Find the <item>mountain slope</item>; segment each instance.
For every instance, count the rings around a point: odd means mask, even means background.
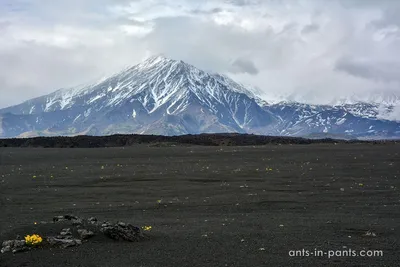
[[[101,134],[124,133],[137,133],[178,134],[206,132],[248,132],[268,130],[269,125],[273,124],[277,119],[259,106],[250,91],[226,77],[207,73],[181,61],[177,61],[158,56],[153,57],[138,65],[127,69],[96,84],[84,87],[60,90],[48,95],[31,100],[16,106],[0,110],[3,115],[3,136],[14,136],[22,133],[46,130],[55,134],[74,134],[85,130],[94,125]],[[17,118],[9,113],[18,114]]]
[[[284,102],[269,104],[258,97],[257,93],[223,75],[207,73],[181,61],[172,60],[161,56],[156,56],[91,85],[59,90],[53,93],[27,101],[21,104],[0,110],[0,137],[20,137],[87,134],[92,135],[128,134],[132,133],[143,134],[176,135],[187,134],[233,132],[291,136],[311,136],[321,134],[329,134],[354,138],[398,138],[400,134],[400,123],[381,119],[375,111],[376,105],[364,103],[344,104],[332,106],[324,105],[309,105],[292,102]]]
[[[292,136],[318,136],[318,134],[341,136],[344,138],[373,138],[377,139],[386,138],[395,138],[400,136],[400,124],[394,121],[380,120],[367,112],[363,113],[357,109],[356,113],[349,105],[341,106],[317,105],[311,105],[292,102],[283,102],[273,105],[264,107],[279,118],[280,122],[277,126],[281,135]]]

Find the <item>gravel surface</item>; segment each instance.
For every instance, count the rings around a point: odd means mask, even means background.
[[[100,220],[123,221],[140,227],[152,226],[151,230],[146,232],[149,238],[140,242],[115,241],[104,237],[96,236],[79,246],[65,249],[40,249],[15,254],[9,253],[0,254],[0,266],[121,266],[291,266],[399,266],[400,216],[400,144],[312,144],[307,145],[272,145],[252,147],[218,147],[196,146],[151,147],[144,145],[122,148],[0,148],[0,241],[46,231],[60,231],[54,224],[43,224],[58,215],[71,214],[86,218],[94,216]],[[350,249],[357,253],[363,250],[380,250],[384,256],[368,257],[315,256],[291,257],[288,252],[295,250],[300,253],[303,249],[313,253],[318,250],[345,254]]]

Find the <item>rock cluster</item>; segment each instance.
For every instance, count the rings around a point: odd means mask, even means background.
[[[101,225],[100,231],[106,235],[107,236],[115,240],[124,240],[134,242],[134,241],[138,241],[144,238],[143,234],[140,228],[134,226],[130,224],[126,224],[122,222],[118,222],[118,223],[113,225],[108,222],[106,222]]]
[[[94,236],[94,232],[90,231],[91,230],[82,229],[78,229],[78,232],[82,240],[83,239],[88,239],[93,236]]]
[[[116,240],[123,240],[132,242],[139,241],[145,238],[140,228],[132,225],[121,222],[114,224],[107,222],[100,223],[95,217],[88,218],[87,220],[71,215],[66,215],[62,216],[55,216],[53,219],[53,223],[64,222],[70,221],[72,225],[78,229],[76,231],[79,235],[79,239],[73,235],[73,229],[69,228],[65,228],[56,236],[48,236],[42,239],[45,241],[40,246],[47,247],[55,247],[64,248],[81,245],[83,241],[86,241],[97,233],[101,233],[110,238]],[[9,240],[2,243],[1,253],[10,252],[16,253],[28,250],[32,248],[26,244],[25,240],[17,240]]]
[[[56,247],[66,248],[68,247],[80,245],[82,244],[82,241],[79,239],[73,238],[71,229],[69,228],[64,228],[66,229],[62,229],[62,230],[58,236],[54,237],[47,237],[47,241],[51,246]]]
[[[1,253],[10,252],[16,253],[28,250],[28,248],[24,240],[7,240],[2,243],[2,246]]]

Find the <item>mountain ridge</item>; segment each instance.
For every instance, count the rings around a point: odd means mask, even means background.
[[[149,57],[146,61],[128,67],[117,73],[89,85],[58,90],[52,93],[26,101],[20,104],[0,110],[0,137],[14,137],[91,134],[96,135],[123,134],[149,134],[172,135],[207,133],[232,132],[268,135],[301,136],[318,133],[329,133],[363,138],[384,137],[391,138],[400,136],[400,123],[380,118],[375,105],[363,103],[353,105],[330,106],[326,105],[311,105],[294,102],[282,102],[271,104],[259,97],[255,91],[248,88],[224,75],[206,72],[180,60],[173,60],[161,55]]]

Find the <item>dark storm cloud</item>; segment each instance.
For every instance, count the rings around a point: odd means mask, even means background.
[[[255,75],[259,73],[259,70],[258,70],[253,62],[249,60],[245,59],[236,59],[233,63],[231,72],[234,73],[247,73],[253,75]]]

